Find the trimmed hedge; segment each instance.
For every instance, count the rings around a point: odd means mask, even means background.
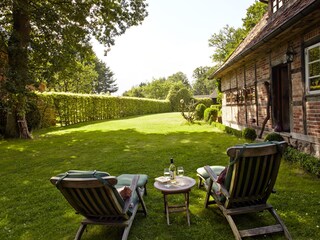
[[[291,162],[298,163],[302,168],[311,173],[317,175],[315,176],[320,177],[320,159],[305,153],[298,151],[300,150],[295,149],[292,147],[288,147],[284,153],[283,158],[288,161]]]
[[[299,164],[301,168],[315,175],[320,178],[320,159],[309,154],[300,151],[294,148],[289,146],[290,147],[287,147],[283,155],[283,158],[287,161]],[[232,128],[216,122],[211,123],[214,127],[219,129],[229,134],[230,134],[234,135],[238,137],[242,137],[242,132],[238,130]],[[280,135],[276,137],[276,134],[270,134],[269,140],[281,140],[284,138],[279,138]]]
[[[77,123],[97,120],[116,119],[129,116],[149,114],[157,113],[170,112],[171,110],[171,105],[169,101],[165,100],[159,100],[139,98],[121,97],[116,97],[101,95],[78,94],[66,93],[58,93],[53,92],[49,93],[37,93],[37,104],[39,109],[41,120],[40,126],[46,127],[51,125],[55,125],[56,120],[63,126]]]
[[[210,98],[194,98],[197,104],[204,104],[207,108],[211,106],[213,104],[213,100]]]

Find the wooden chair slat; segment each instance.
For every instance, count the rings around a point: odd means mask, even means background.
[[[205,205],[207,208],[209,204],[218,204],[218,206],[227,220],[236,239],[242,239],[242,237],[248,237],[273,233],[278,232],[283,232],[287,239],[292,239],[286,227],[271,205],[266,203],[275,184],[280,165],[281,157],[283,150],[287,145],[284,141],[280,143],[273,143],[251,144],[229,148],[227,152],[230,158],[229,170],[227,174],[229,180],[231,175],[231,182],[228,182],[221,198],[211,187],[207,188],[207,194],[205,200]],[[264,226],[251,229],[246,229],[239,231],[235,222],[232,217],[239,214],[256,213],[264,210],[268,210],[276,221],[275,225]],[[210,185],[216,180],[212,174],[208,165],[205,168],[211,180]],[[210,201],[210,197],[214,197],[214,201]]]
[[[75,237],[75,239],[80,239],[85,229],[88,224],[93,224],[115,226],[125,227],[122,237],[123,240],[127,239],[133,221],[138,210],[138,203],[142,204],[142,212],[147,215],[146,207],[141,195],[138,196],[138,202],[129,208],[124,206],[131,206],[130,204],[131,198],[124,201],[114,186],[117,182],[116,178],[108,176],[103,178],[103,180],[95,178],[63,178],[61,181],[59,177],[52,177],[50,180],[53,185],[55,185],[59,182],[58,188],[69,203],[76,211],[85,217],[81,224]],[[130,188],[135,192],[140,191],[137,185],[139,177],[137,174],[133,179]]]

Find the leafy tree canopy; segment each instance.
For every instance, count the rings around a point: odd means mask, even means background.
[[[193,77],[195,80],[193,83],[192,88],[194,96],[195,95],[208,95],[212,93],[216,87],[215,83],[216,82],[208,79],[208,78],[213,71],[211,67],[206,66],[204,67],[200,67],[196,68],[193,72]]]
[[[8,93],[9,99],[8,104],[11,109],[10,112],[15,113],[20,122],[26,127],[25,115],[29,90],[27,86],[33,84],[37,81],[54,81],[55,73],[61,73],[67,67],[76,71],[79,67],[79,59],[85,59],[91,55],[91,48],[90,41],[93,37],[106,46],[110,46],[114,44],[115,37],[125,33],[126,29],[132,26],[140,24],[147,15],[145,0],[92,0],[88,1],[78,0],[45,0],[41,1],[19,0],[2,0],[0,4],[0,30],[8,47],[9,65],[5,89]],[[13,124],[6,124],[12,129],[5,132],[8,136],[12,135],[18,128]],[[24,138],[29,136],[28,132],[20,133]],[[8,121],[16,121],[14,116],[9,117]],[[88,67],[87,72],[91,72],[92,68]]]
[[[150,98],[157,99],[166,99],[169,92],[173,85],[174,86],[180,86],[189,89],[191,88],[187,77],[184,73],[180,72],[171,75],[167,78],[162,77],[162,78],[157,79],[153,79],[151,82],[147,83],[140,83],[139,86],[133,87],[129,90],[123,93],[123,96],[136,97]]]
[[[212,56],[212,60],[220,66],[232,53],[246,36],[251,29],[258,23],[267,10],[267,5],[263,3],[256,0],[254,4],[250,6],[247,10],[246,16],[243,20],[243,26],[239,28],[235,28],[227,25],[220,30],[219,33],[214,33],[209,40],[209,46],[214,48],[214,52]]]

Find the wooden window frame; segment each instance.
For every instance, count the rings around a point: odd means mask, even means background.
[[[271,2],[271,6],[272,12],[273,14],[277,12],[280,8],[284,6],[285,2],[285,0],[272,0]]]
[[[315,63],[319,63],[320,65],[320,53],[318,59],[312,62],[309,62],[309,50],[316,48],[319,48],[320,50],[320,42],[317,43],[305,48],[305,68],[306,90],[307,94],[311,95],[316,94],[320,94],[320,89],[318,90],[310,90],[310,79],[311,79],[314,78],[320,78],[320,74],[318,75],[313,76],[310,78],[309,73],[310,75],[310,67],[309,69],[310,64]]]

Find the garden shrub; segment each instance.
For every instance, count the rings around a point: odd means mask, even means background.
[[[243,137],[242,132],[242,131],[226,126],[225,127],[225,132],[229,134],[231,134],[240,138]]]
[[[251,128],[245,128],[244,130],[243,128],[242,134],[245,139],[253,141],[257,138],[257,135],[255,129]]]
[[[207,107],[206,108],[210,107],[213,103],[212,99],[210,98],[194,98],[197,104],[203,104]]]
[[[303,152],[301,152],[298,150],[292,147],[287,147],[286,151],[284,152],[283,157],[284,159],[290,162],[298,163],[302,168],[311,173],[317,175],[315,176],[320,177],[320,159]]]
[[[280,134],[273,132],[271,133],[270,133],[266,136],[264,140],[267,141],[284,141],[284,139]]]
[[[216,105],[211,105],[210,108],[217,108],[219,110],[223,109],[222,108],[222,106],[218,104],[214,104]]]
[[[195,115],[197,120],[199,120],[203,119],[204,115],[204,111],[206,110],[206,106],[202,103],[201,103],[197,105],[195,109]]]
[[[191,95],[190,91],[186,88],[185,87],[181,88],[179,87],[173,86],[170,90],[168,94],[166,99],[170,101],[172,111],[176,112],[182,110],[180,100],[183,99],[185,104],[188,105],[191,100]]]
[[[204,119],[205,121],[210,123],[211,124],[212,122],[216,122],[218,115],[218,109],[216,108],[209,107],[211,108],[207,108],[204,112]]]

